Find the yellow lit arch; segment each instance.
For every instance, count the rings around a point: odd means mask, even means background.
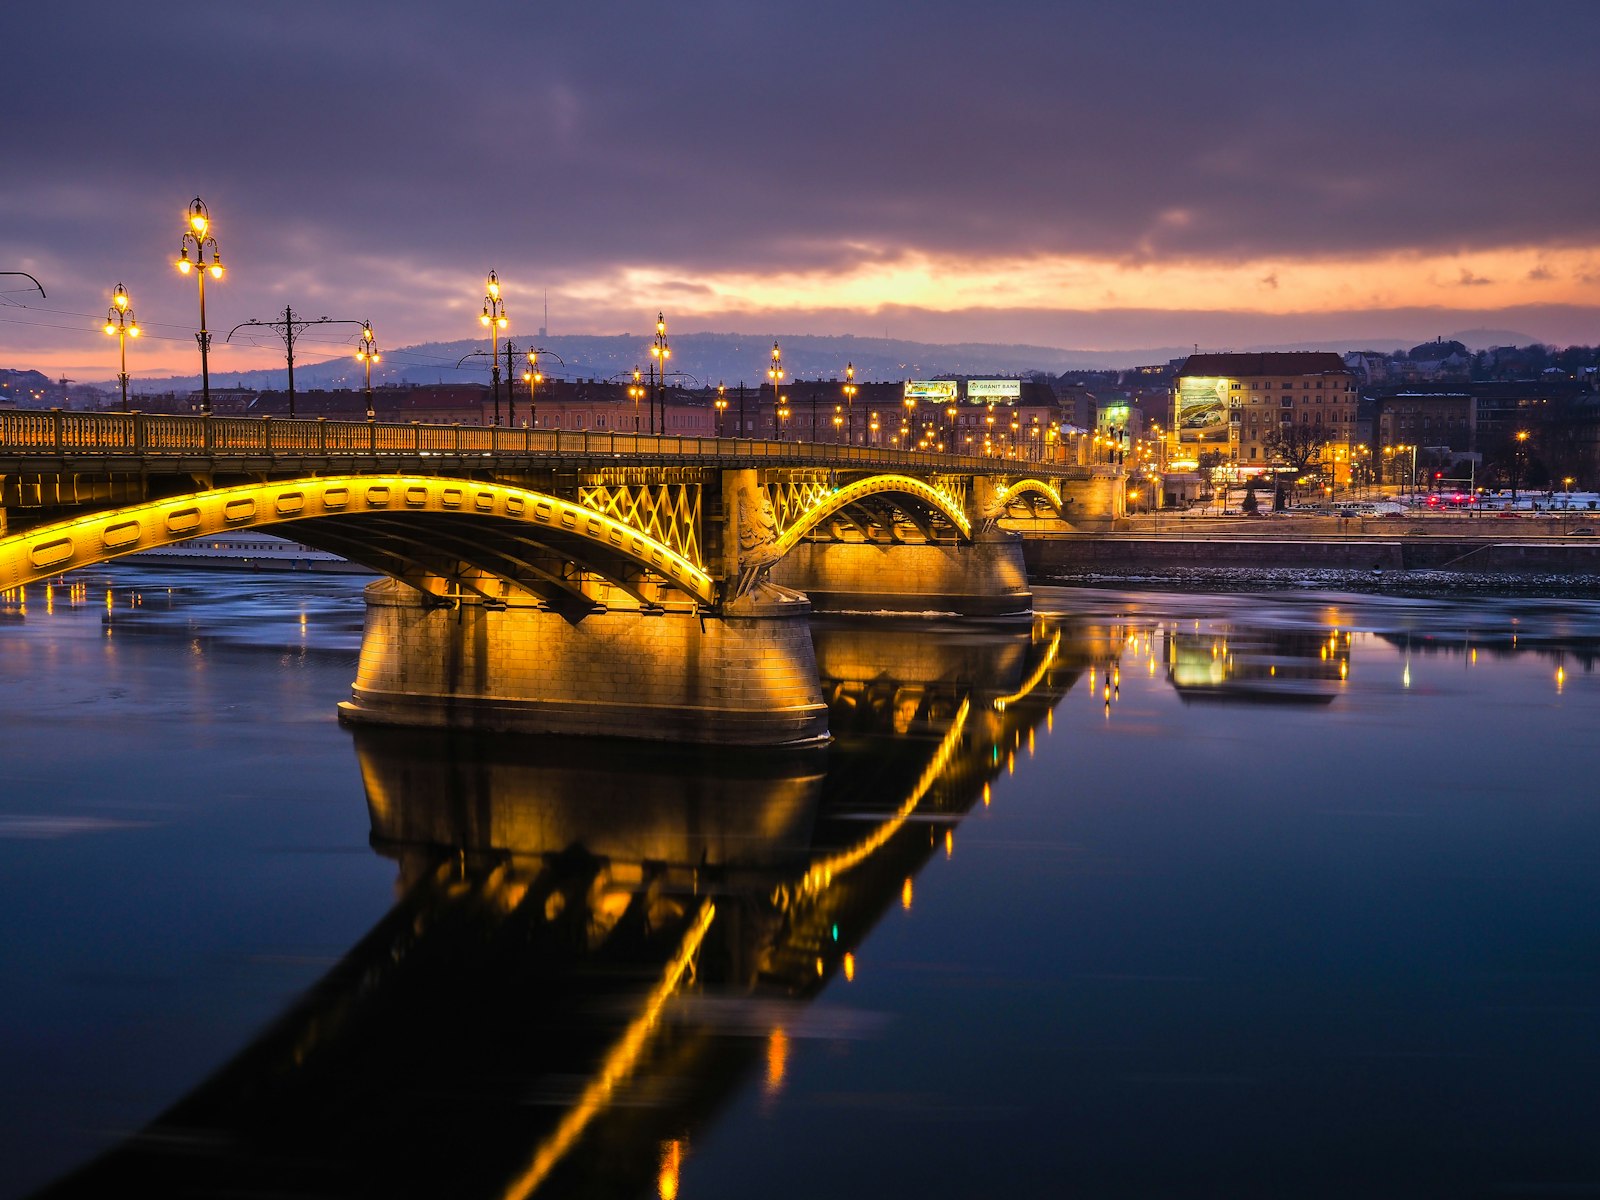
[[[374,514],[434,513],[455,514],[466,520],[496,518],[543,528],[592,543],[657,574],[682,591],[706,603],[714,602],[715,586],[707,572],[657,540],[610,517],[573,502],[521,488],[486,482],[403,475],[374,475],[302,479],[237,486],[156,501],[59,522],[0,539],[0,591],[123,555],[232,531],[290,523],[296,520]]]
[[[809,532],[835,513],[869,495],[889,493],[912,497],[944,515],[959,531],[963,538],[971,539],[970,521],[955,498],[923,481],[900,475],[884,475],[855,481],[827,494],[813,507],[801,515],[778,539],[773,548],[778,555],[786,554]]]
[[[1012,483],[997,494],[995,499],[1002,512],[1016,499],[1025,494],[1041,496],[1059,517],[1064,516],[1065,501],[1057,488],[1039,479],[1027,478]]]

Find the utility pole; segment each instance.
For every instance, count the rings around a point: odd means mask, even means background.
[[[364,324],[353,320],[336,320],[325,317],[314,319],[295,316],[291,306],[286,305],[282,321],[265,322],[252,319],[234,327],[224,341],[229,341],[240,328],[253,327],[269,328],[278,334],[285,342],[288,382],[288,415],[291,419],[295,417],[294,346],[296,338],[311,326],[325,324]]]
[[[505,348],[505,354],[507,389],[507,423],[510,428],[515,428],[514,405],[514,387],[515,375],[513,371],[513,356],[515,352],[514,344],[508,339]]]

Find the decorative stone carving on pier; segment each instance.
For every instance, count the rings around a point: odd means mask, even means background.
[[[737,495],[738,517],[738,572],[732,592],[727,598],[731,603],[743,597],[762,581],[781,555],[776,548],[778,538],[776,517],[771,503],[764,490],[755,485],[753,481],[743,481]]]

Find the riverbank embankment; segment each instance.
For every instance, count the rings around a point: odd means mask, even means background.
[[[1488,519],[1341,520],[1336,518],[1278,519],[1221,518],[1194,520],[1168,517],[1125,520],[1111,531],[1030,534],[1023,546],[1029,578],[1041,582],[1098,582],[1199,577],[1211,582],[1228,575],[1270,583],[1308,571],[1388,579],[1391,586],[1410,576],[1431,588],[1483,578],[1566,588],[1600,586],[1600,541],[1590,521],[1531,520],[1514,523]]]

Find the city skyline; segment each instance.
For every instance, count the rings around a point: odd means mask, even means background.
[[[696,4],[665,20],[641,6],[598,13],[490,4],[470,27],[424,4],[394,3],[377,20],[291,1],[266,11],[185,12],[179,24],[99,2],[65,10],[15,6],[0,17],[7,44],[19,46],[1,138],[9,180],[0,204],[0,269],[37,275],[47,298],[16,277],[0,279],[0,345],[6,365],[99,380],[116,376],[116,344],[100,331],[114,285],[125,284],[146,333],[128,355],[133,378],[197,373],[195,285],[174,271],[186,205],[203,196],[228,270],[207,296],[213,373],[281,366],[276,338],[223,344],[234,324],[296,313],[371,321],[382,347],[475,337],[485,275],[498,272],[514,332],[541,327],[547,295],[551,333],[645,334],[662,310],[672,332],[849,334],[930,342],[1004,342],[1098,351],[1199,343],[1208,348],[1388,337],[1380,349],[1473,327],[1513,330],[1553,344],[1600,341],[1600,216],[1587,135],[1600,115],[1600,84],[1574,51],[1600,29],[1600,9],[1575,0],[1527,4],[1513,24],[1494,3],[1353,5],[1309,13],[1235,0],[1188,14],[1160,5],[1006,3],[983,11],[935,4],[911,23],[885,6],[806,5],[767,12]],[[333,339],[304,346],[309,359],[340,353]]]

